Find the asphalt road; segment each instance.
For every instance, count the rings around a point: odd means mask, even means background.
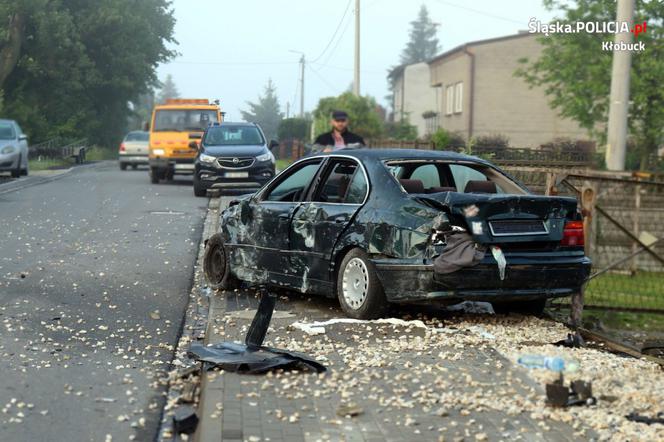
[[[153,440],[158,430],[159,419],[164,403],[164,388],[157,380],[168,368],[180,330],[192,281],[193,268],[208,200],[194,197],[190,180],[185,178],[171,184],[151,185],[146,170],[121,172],[113,161],[79,168],[53,181],[5,193],[0,189],[0,339],[0,440],[23,441],[86,441],[127,440]]]

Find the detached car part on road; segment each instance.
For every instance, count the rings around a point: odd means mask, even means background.
[[[278,145],[276,141],[268,143],[260,127],[254,123],[238,123],[225,122],[213,124],[207,128],[201,140],[200,146],[193,140],[189,147],[199,150],[195,160],[193,183],[194,195],[201,197],[206,196],[208,189],[215,189],[224,190],[228,189],[257,190],[275,176],[275,158],[270,149]]]
[[[15,120],[0,120],[0,172],[9,172],[13,178],[17,178],[23,175],[28,175],[28,139]]]
[[[370,319],[384,315],[389,303],[456,303],[465,300],[490,302],[500,309],[515,309],[535,313],[542,312],[546,298],[563,297],[579,292],[589,275],[591,263],[584,253],[583,224],[574,198],[537,196],[487,161],[456,153],[407,150],[345,149],[337,152],[309,157],[296,162],[255,194],[235,200],[222,212],[220,232],[208,239],[204,265],[208,280],[213,288],[232,288],[242,282],[284,287],[302,292],[337,296],[343,309],[350,317]]]

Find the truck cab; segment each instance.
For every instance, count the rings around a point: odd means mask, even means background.
[[[149,171],[152,184],[156,184],[163,180],[171,180],[175,174],[192,174],[194,169],[194,160],[197,154],[197,150],[190,147],[191,140],[200,139],[204,131],[210,124],[222,122],[223,116],[218,102],[212,103],[205,99],[169,99],[165,104],[156,106],[153,111],[150,128],[149,147]]]

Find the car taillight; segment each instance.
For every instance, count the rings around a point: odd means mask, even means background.
[[[562,239],[560,245],[563,246],[575,247],[576,246],[584,246],[584,228],[583,221],[567,221],[564,227]]]
[[[123,142],[121,145],[120,143],[119,150],[121,152],[125,152],[125,146]]]

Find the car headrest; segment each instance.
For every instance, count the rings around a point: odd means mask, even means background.
[[[497,188],[495,183],[491,181],[479,180],[472,180],[468,181],[464,190],[464,193],[489,193],[493,194],[497,193]]]
[[[400,183],[407,193],[411,194],[418,193],[425,193],[423,182],[421,180],[411,179],[399,179]]]
[[[425,190],[427,194],[446,192],[455,192],[457,191],[456,187],[431,187]]]

